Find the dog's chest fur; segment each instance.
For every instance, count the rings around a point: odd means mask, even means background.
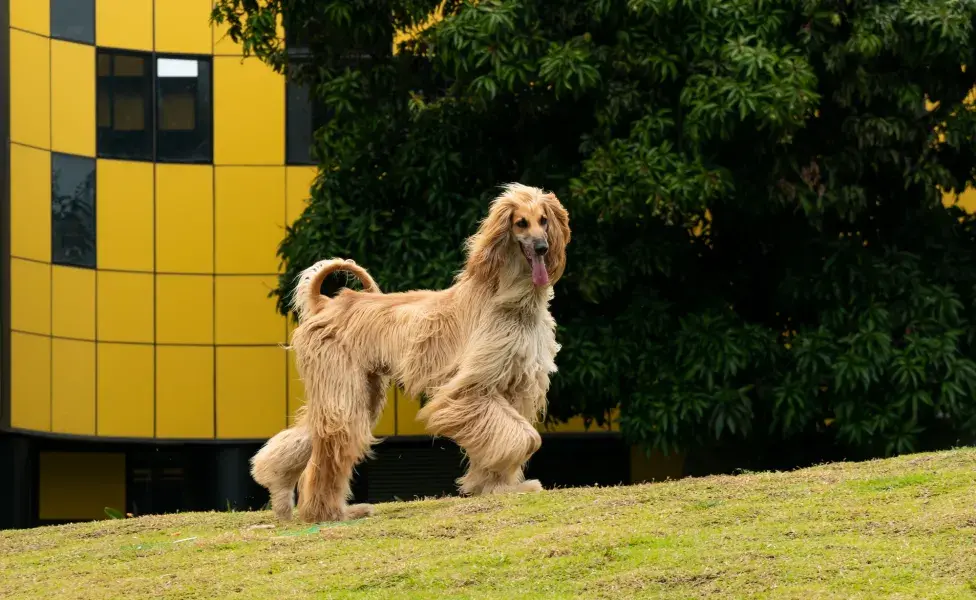
[[[555,358],[560,348],[555,338],[555,322],[545,304],[529,307],[521,307],[517,310],[504,310],[488,317],[505,321],[506,340],[503,348],[498,348],[499,356],[505,358],[499,366],[498,389],[505,397],[510,398],[515,408],[524,416],[533,422],[545,408],[551,374],[556,372]]]

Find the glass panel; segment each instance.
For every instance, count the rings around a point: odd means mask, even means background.
[[[308,86],[299,84],[290,81],[287,83],[286,112],[286,164],[316,164],[312,151],[315,132],[326,124],[331,117],[330,112],[310,95]]]
[[[99,49],[98,58],[97,97],[98,132],[98,156],[103,157],[144,160],[152,160],[153,139],[150,124],[152,120],[152,85],[151,54]]]
[[[96,162],[92,158],[56,153],[52,153],[52,262],[60,264],[94,268],[96,264],[95,194]]]
[[[312,109],[308,87],[289,81],[287,85],[286,112],[286,163],[291,164],[312,164],[311,147],[313,140]]]
[[[51,36],[55,38],[74,41],[89,44],[94,44],[94,25],[95,19],[94,0],[50,0],[50,26]],[[26,0],[30,2],[40,2],[45,0]]]
[[[211,64],[209,59],[158,58],[156,64],[157,108],[157,160],[163,162],[210,162],[212,158],[212,135]]]

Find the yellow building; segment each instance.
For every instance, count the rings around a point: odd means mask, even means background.
[[[10,112],[0,123],[4,133],[2,164],[8,168],[2,196],[2,391],[0,409],[0,527],[104,517],[106,507],[140,513],[263,504],[264,498],[247,476],[247,460],[262,441],[286,426],[303,396],[286,344],[290,328],[269,297],[280,266],[275,252],[288,224],[300,214],[316,171],[308,159],[312,117],[307,94],[254,58],[242,59],[240,48],[209,25],[210,0],[8,0],[0,9],[0,34],[7,52],[0,66],[0,92]],[[376,460],[362,467],[356,494],[373,500],[449,491],[461,465],[457,451],[450,443],[432,443],[415,420],[417,401],[393,390],[376,434],[387,438]],[[615,483],[631,479],[631,452],[609,428],[580,446],[581,420],[559,426],[533,465],[549,483]]]

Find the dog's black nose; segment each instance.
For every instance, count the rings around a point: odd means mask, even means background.
[[[546,241],[541,239],[535,241],[533,247],[535,252],[537,256],[542,256],[546,254],[548,250],[548,245]]]

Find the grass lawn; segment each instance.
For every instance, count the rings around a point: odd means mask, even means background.
[[[632,487],[572,489],[505,497],[433,500],[379,505],[377,517],[344,524],[278,526],[268,512],[184,514],[0,532],[0,598],[378,598],[846,598],[976,598],[976,448],[853,464],[834,464],[793,472],[703,478]]]

